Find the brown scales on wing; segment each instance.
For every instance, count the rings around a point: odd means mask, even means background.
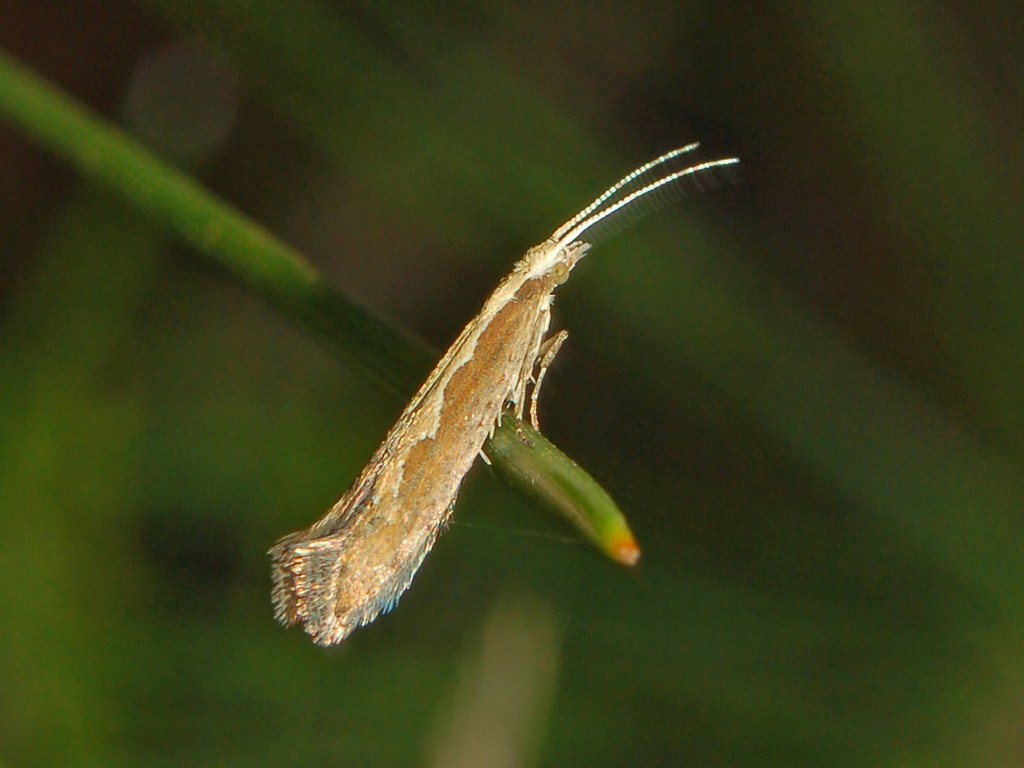
[[[547,323],[546,303],[554,284],[550,279],[534,278],[526,281],[481,330],[469,357],[448,362],[459,366],[438,381],[444,392],[419,394],[414,400],[424,404],[434,395],[444,395],[436,418],[427,408],[419,408],[397,423],[350,491],[319,521],[306,530],[282,538],[271,551],[274,564],[274,598],[276,618],[287,626],[300,623],[318,644],[333,644],[396,603],[449,518],[462,480],[499,417],[504,404],[522,384],[523,370],[530,371]]]

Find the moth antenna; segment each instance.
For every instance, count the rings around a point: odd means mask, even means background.
[[[698,163],[666,175],[631,192],[624,197],[581,220],[578,215],[572,221],[576,223],[568,230],[563,224],[551,239],[556,241],[556,248],[561,249],[580,239],[582,235],[603,222],[602,233],[607,235],[610,228],[627,226],[663,208],[688,194],[681,182],[691,182],[697,192],[703,192],[705,180],[712,187],[719,187],[720,181],[713,173],[718,169],[727,168],[740,162],[738,158],[732,157]],[[633,215],[626,221],[616,215],[627,211]],[[586,241],[593,245],[596,239],[592,236]],[[638,206],[637,202],[646,202],[648,205]]]
[[[560,240],[563,234],[588,217],[625,189],[631,186],[642,186],[652,170],[675,159],[679,156],[696,150],[699,146],[699,141],[671,150],[635,169],[606,190],[587,206],[553,233],[551,240]]]

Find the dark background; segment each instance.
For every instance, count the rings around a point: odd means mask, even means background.
[[[1024,764],[1024,479],[1024,270],[1021,255],[1024,12],[1018,3],[517,3],[463,4],[296,2],[20,2],[0,1],[0,46],[144,142],[307,255],[337,288],[443,349],[519,255],[629,168],[691,139],[744,160],[742,184],[672,208],[594,251],[559,294],[555,323],[572,334],[547,382],[542,414],[546,433],[605,484],[627,513],[645,554],[634,571],[614,565],[478,465],[465,485],[454,521],[397,610],[330,651],[272,623],[266,548],[280,535],[313,522],[347,487],[403,404],[353,363],[342,363],[109,190],[97,190],[4,122],[0,134],[0,765],[371,765],[1018,766]]]

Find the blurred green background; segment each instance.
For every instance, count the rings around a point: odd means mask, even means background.
[[[467,480],[453,521],[397,610],[330,651],[272,623],[267,548],[278,536],[311,523],[345,490],[404,403],[351,362],[337,359],[111,190],[98,190],[5,121],[0,134],[0,765],[1024,766],[1024,265],[1021,250],[1024,9],[1017,3],[539,3],[443,4],[260,0],[35,3],[0,0],[0,47],[114,122],[303,252],[343,292],[443,349],[517,257],[629,168],[692,139],[744,160],[743,184],[672,208],[596,250],[559,294],[555,324],[572,332],[544,389],[544,431],[606,485],[629,515],[645,555],[636,570],[619,568],[478,466]]]

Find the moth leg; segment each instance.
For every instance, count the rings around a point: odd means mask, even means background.
[[[568,331],[561,330],[547,340],[540,346],[537,364],[537,374],[531,394],[530,411],[530,422],[534,429],[540,431],[538,416],[538,400],[543,380],[549,367],[563,344],[568,337]]]

